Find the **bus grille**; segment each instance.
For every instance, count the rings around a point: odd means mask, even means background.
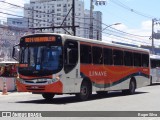
[[[25,81],[25,83],[46,83],[48,81],[35,81],[37,82],[33,81]]]

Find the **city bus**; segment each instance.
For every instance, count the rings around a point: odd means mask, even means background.
[[[151,76],[150,85],[154,84],[152,83],[156,83],[160,82],[160,56],[159,55],[155,55],[151,54],[150,56],[151,68],[150,72],[151,70],[150,74],[151,72]]]
[[[116,90],[120,90],[124,93],[131,94],[135,94],[135,89],[141,87],[146,86],[150,84],[150,71],[149,52],[148,50],[120,45],[94,40],[73,36],[63,34],[49,33],[38,33],[22,37],[19,44],[13,47],[13,57],[19,61],[18,72],[17,84],[17,88],[19,92],[31,92],[37,94],[42,94],[43,97],[48,100],[52,99],[54,95],[63,94],[74,94],[81,100],[87,100],[91,96],[92,92],[96,92],[98,94],[103,95],[110,91]],[[18,55],[16,51],[20,51]]]

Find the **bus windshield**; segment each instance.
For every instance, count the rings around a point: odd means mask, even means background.
[[[40,46],[35,45],[37,46],[24,46],[20,48],[20,60],[19,73],[23,75],[40,75],[44,76],[45,75],[49,75],[58,72],[62,69],[63,62],[62,57],[62,46],[51,46],[53,45],[48,46],[44,46],[38,45]]]
[[[58,72],[62,69],[63,65],[63,60],[62,56],[63,49],[62,45],[57,42],[47,42],[43,43],[35,42],[37,43],[32,42],[34,43],[25,43],[20,45],[20,57],[19,62],[20,64],[18,70],[20,74],[25,75],[44,76],[53,74]]]

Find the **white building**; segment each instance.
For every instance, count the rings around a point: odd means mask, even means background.
[[[30,28],[36,28],[57,26],[61,26],[62,23],[63,21],[65,22],[62,26],[68,26],[72,26],[72,10],[70,11],[71,8],[72,6],[72,0],[30,0],[30,4],[25,4],[25,8],[24,13],[25,18],[28,18]],[[85,10],[84,12],[84,0],[75,0],[75,25],[80,27],[77,27],[76,30],[76,36],[85,37],[85,38],[89,38],[89,28],[90,20],[84,18],[88,18],[90,17],[89,12],[89,10]],[[102,29],[101,23],[102,19],[102,13],[97,11],[92,13],[94,14],[93,15],[96,20],[94,20],[93,25],[94,34],[93,35],[94,39],[102,40],[101,28]],[[65,30],[61,28],[57,28],[53,29],[43,29],[42,32],[48,32],[63,33],[67,34],[71,33],[73,36],[73,33],[72,28],[64,28],[67,30]],[[66,19],[65,21],[64,21],[64,17],[65,18],[69,11],[71,12],[69,14]],[[40,29],[36,32],[41,32]]]
[[[101,33],[102,29],[102,13],[99,11],[93,11],[93,19],[94,17],[93,22],[93,39],[102,40],[102,31]],[[84,35],[85,38],[89,38],[89,35],[90,31],[89,33],[90,23],[90,11],[89,10],[85,10],[85,18],[84,22],[85,26]]]
[[[24,16],[28,18],[29,20],[29,27],[32,28],[48,27],[55,26],[61,26],[61,25],[65,17],[68,13],[72,6],[72,0],[30,0],[30,4],[25,4]],[[75,0],[75,21],[75,25],[79,25],[81,27],[76,28],[76,35],[79,36],[83,36],[84,34],[84,4],[83,0]],[[66,28],[66,30],[65,30],[61,28],[57,28],[55,29],[43,29],[42,32],[50,32],[63,33],[68,34],[67,31],[69,31],[72,35],[72,29],[70,28]],[[62,26],[72,26],[72,10],[64,22],[64,23]]]
[[[7,24],[8,26],[12,26],[22,28],[28,28],[28,19],[24,18],[7,18]]]

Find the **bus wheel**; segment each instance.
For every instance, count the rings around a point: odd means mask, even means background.
[[[97,91],[97,93],[96,91],[97,95],[102,96],[106,96],[108,93],[108,91]]]
[[[135,81],[133,80],[130,81],[129,90],[129,94],[131,94],[131,95],[135,93],[136,85]]]
[[[135,93],[136,85],[136,84],[135,80],[131,79],[129,86],[129,89],[127,90],[122,90],[122,93],[131,95]]]
[[[152,85],[152,76],[150,79],[150,85]]]
[[[52,100],[55,94],[51,93],[44,93],[42,94],[43,98],[45,98],[47,100]]]
[[[91,95],[92,91],[90,82],[86,81],[83,81],[81,85],[80,92],[81,93],[77,93],[76,96],[77,97],[79,97],[77,98],[83,101],[87,100]]]

